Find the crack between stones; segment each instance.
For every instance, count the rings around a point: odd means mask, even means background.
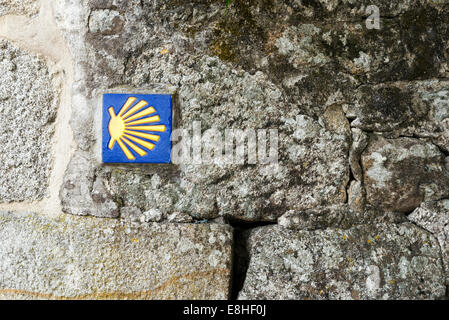
[[[344,204],[348,204],[349,202],[349,190],[352,182],[356,180],[354,176],[352,168],[350,164],[349,165],[349,178],[347,183],[345,189],[346,194]]]
[[[436,144],[432,142],[432,144],[434,144],[440,151],[445,157],[449,157],[449,152],[443,149],[443,148]]]
[[[237,300],[239,294],[243,287],[249,263],[250,258],[248,250],[247,241],[251,230],[262,227],[274,225],[277,225],[277,222],[271,221],[259,221],[251,222],[228,217],[224,217],[224,223],[222,224],[232,227],[233,237],[231,252],[232,255],[231,260],[232,265],[231,270],[229,296],[229,300]],[[212,221],[215,219],[200,219],[192,217],[193,221],[187,224],[197,224],[218,223]]]
[[[230,294],[229,296],[230,300],[237,300],[240,291],[242,290],[250,260],[247,243],[250,230],[261,227],[273,225],[277,225],[277,222],[246,222],[239,220],[229,220],[228,223],[233,229],[232,261],[231,277],[230,281],[231,283]]]
[[[440,76],[440,77],[436,76],[438,77],[432,77],[420,79],[408,80],[402,80],[396,79],[398,80],[384,81],[362,81],[354,87],[354,90],[358,90],[360,87],[367,86],[386,86],[391,85],[412,84],[417,84],[425,82],[433,81],[437,81],[444,82],[449,81],[449,77]],[[351,74],[350,73],[342,72],[345,76],[350,76]],[[394,131],[392,130],[388,131],[385,132],[387,132]]]
[[[350,137],[351,141],[350,147],[348,151],[349,171],[350,175],[349,176],[349,180],[346,186],[346,199],[345,203],[348,204],[349,202],[349,189],[352,181],[358,181],[355,177],[351,162],[351,153],[353,142],[352,133]],[[362,129],[359,129],[368,136],[368,141],[363,149],[358,151],[357,154],[357,161],[359,166],[362,171],[362,176],[359,182],[360,182],[363,189],[364,189],[364,185],[363,172],[364,166],[363,166],[361,157],[363,153],[367,148],[369,144],[370,136],[371,133]],[[352,128],[351,123],[354,119],[352,119],[345,114],[345,116],[349,123],[351,128]]]

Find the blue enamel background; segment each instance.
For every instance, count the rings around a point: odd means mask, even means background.
[[[165,94],[103,94],[102,129],[102,161],[105,163],[170,163],[171,159],[171,143],[170,139],[172,130],[172,99],[171,95]],[[110,116],[108,112],[109,107],[113,107],[116,115],[129,97],[136,97],[137,101],[144,100],[148,102],[149,106],[153,106],[157,112],[151,115],[159,115],[161,121],[153,124],[163,124],[167,127],[165,132],[153,132],[161,137],[158,142],[148,141],[155,144],[154,150],[147,150],[148,154],[142,157],[137,154],[132,150],[130,150],[137,159],[129,161],[117,143],[115,143],[112,151],[108,147],[110,136],[108,126],[110,120]]]

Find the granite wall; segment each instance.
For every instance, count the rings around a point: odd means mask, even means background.
[[[449,32],[447,0],[219,0],[50,0],[32,1],[0,0],[0,297],[22,299],[396,299],[448,299],[449,273]],[[278,130],[277,162],[236,164],[227,162],[156,165],[104,165],[98,156],[101,145],[101,94],[110,90],[171,93],[175,102],[176,126],[192,133],[194,122],[200,122],[202,133],[211,128],[223,134],[229,129],[255,129]]]

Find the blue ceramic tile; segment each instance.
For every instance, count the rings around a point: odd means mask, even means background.
[[[170,163],[171,145],[170,137],[172,130],[172,99],[171,95],[165,94],[103,94],[102,146],[102,159],[104,163]]]

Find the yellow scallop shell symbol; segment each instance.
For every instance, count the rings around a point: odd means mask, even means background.
[[[138,99],[130,96],[117,115],[116,115],[112,106],[108,110],[111,117],[108,128],[111,137],[108,146],[111,151],[116,141],[123,152],[129,160],[135,160],[135,157],[128,147],[141,156],[144,156],[148,153],[143,148],[152,151],[156,144],[144,140],[145,139],[156,142],[160,139],[159,135],[148,132],[165,132],[167,126],[163,125],[144,125],[146,124],[155,123],[160,121],[160,117],[157,115],[150,116],[157,111],[151,106],[147,107],[149,102],[142,100],[133,105]]]

